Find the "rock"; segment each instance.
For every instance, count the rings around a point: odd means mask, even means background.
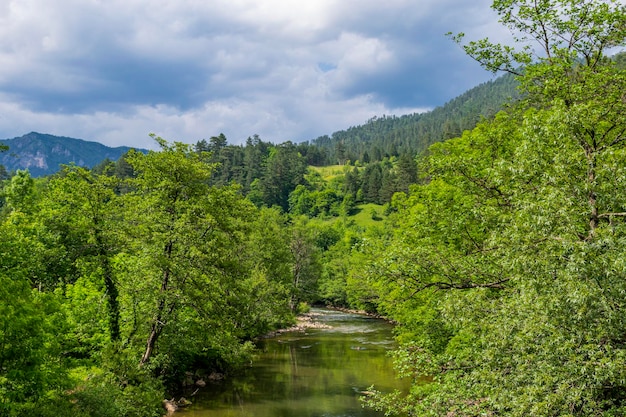
[[[184,397],[181,397],[180,400],[177,401],[176,404],[179,407],[184,407],[188,406],[192,404],[192,402],[188,400]]]
[[[209,380],[214,381],[218,381],[224,379],[224,375],[220,373],[214,372],[212,372],[208,377]]]
[[[170,400],[163,400],[163,406],[167,412],[166,416],[171,416],[178,410],[178,406],[174,400],[174,399]]]

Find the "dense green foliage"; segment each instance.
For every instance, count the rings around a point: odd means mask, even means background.
[[[91,170],[70,165],[54,176],[34,180],[26,170],[0,176],[0,254],[0,414],[10,416],[156,416],[162,414],[161,400],[192,375],[232,371],[250,360],[255,337],[291,323],[297,310],[316,302],[381,313],[396,321],[401,348],[395,353],[400,373],[413,381],[411,392],[370,396],[366,403],[391,415],[430,416],[626,416],[626,261],[626,163],[626,54],[607,57],[626,40],[626,9],[617,2],[597,0],[495,0],[492,6],[521,43],[521,51],[485,40],[466,43],[465,50],[487,68],[513,74],[476,89],[430,114],[380,118],[311,143],[273,145],[253,136],[242,146],[230,146],[223,134],[190,145],[154,138],[161,150],[145,154],[132,151],[116,162],[105,161]],[[515,84],[521,86],[520,100],[498,113]],[[541,52],[535,56],[527,41],[537,41]]]
[[[541,56],[530,56],[531,49],[514,50],[485,40],[468,44],[466,50],[488,68],[519,71],[519,81],[528,95],[520,105],[456,139],[432,146],[422,164],[428,183],[413,187],[409,196],[395,196],[394,205],[399,211],[387,235],[372,246],[371,283],[378,289],[380,308],[402,324],[400,337],[405,346],[396,354],[400,371],[416,381],[409,395],[378,396],[369,403],[388,412],[401,410],[409,415],[606,416],[626,415],[626,358],[624,302],[625,200],[622,190],[626,179],[626,101],[626,73],[605,57],[606,48],[623,45],[626,38],[626,9],[618,3],[592,0],[564,1],[495,1],[493,6],[507,26],[519,31],[519,40],[535,39],[543,49]]]
[[[20,171],[3,186],[6,200],[0,225],[2,236],[2,324],[0,332],[0,405],[3,415],[160,416],[166,388],[175,389],[188,372],[226,371],[248,361],[253,338],[290,323],[294,316],[290,305],[299,303],[302,282],[294,283],[291,270],[308,261],[309,253],[293,254],[291,248],[296,240],[278,213],[269,209],[258,209],[241,195],[237,186],[216,187],[209,185],[215,166],[207,161],[210,155],[193,151],[190,146],[155,138],[162,150],[145,154],[132,151],[125,159],[134,174],[123,179],[106,169],[101,174],[71,165],[56,176],[35,182],[26,171]]]
[[[401,116],[388,116],[374,117],[362,126],[357,126],[312,140],[310,144],[319,149],[326,155],[324,162],[329,164],[359,161],[365,163],[381,161],[386,157],[408,154],[415,155],[424,151],[433,143],[458,136],[464,131],[473,128],[483,118],[490,118],[504,106],[518,99],[519,95],[516,89],[517,83],[513,76],[505,75],[471,89],[442,106],[428,112]]]

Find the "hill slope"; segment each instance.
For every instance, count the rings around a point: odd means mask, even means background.
[[[367,162],[380,160],[386,155],[397,155],[405,153],[417,154],[433,143],[458,136],[465,130],[472,129],[480,119],[492,117],[508,103],[518,98],[516,79],[508,74],[479,85],[429,112],[399,116],[390,116],[374,117],[363,125],[336,132],[329,136],[325,135],[312,140],[310,144],[324,149],[329,158],[326,162],[330,164],[338,163],[343,164],[346,160]]]
[[[460,135],[463,130],[472,129],[482,117],[490,117],[503,107],[507,102],[516,97],[516,83],[512,77],[505,75],[494,80],[477,86],[442,106],[426,113],[397,116],[385,116],[373,118],[363,125],[350,128],[333,133],[330,137],[326,135],[305,143],[310,147],[305,153],[310,154],[316,147],[318,156],[315,165],[345,164],[346,160],[368,162],[380,161],[387,155],[415,154],[424,150],[432,143]],[[111,148],[96,142],[32,132],[21,137],[2,140],[0,142],[9,146],[9,152],[0,153],[0,164],[5,166],[7,170],[28,169],[33,177],[53,174],[59,170],[60,165],[73,163],[80,166],[93,167],[105,159],[116,160],[131,148],[127,147]],[[241,166],[241,161],[231,161],[227,164],[221,159],[229,159],[225,155],[216,159],[223,163],[222,171],[231,166]]]
[[[66,137],[62,137],[46,134],[32,132],[23,136],[10,139],[0,140],[1,143],[9,146],[9,151],[0,154],[0,163],[9,171],[20,169],[28,169],[33,178],[53,174],[59,170],[60,165],[73,163],[80,166],[93,167],[105,159],[116,160],[132,148],[126,147],[111,148],[99,143]]]

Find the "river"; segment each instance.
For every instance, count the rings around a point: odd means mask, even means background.
[[[194,405],[177,414],[183,417],[365,417],[383,416],[383,414],[362,407],[359,400],[372,384],[383,393],[406,388],[406,384],[396,379],[391,360],[387,352],[394,347],[391,325],[381,320],[357,314],[346,313],[325,309],[312,309],[315,320],[330,327],[322,329],[308,329],[304,332],[288,332],[260,341],[259,354],[252,366],[243,373],[217,383],[210,383],[192,399]]]

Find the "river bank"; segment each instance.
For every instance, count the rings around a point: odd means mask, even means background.
[[[395,379],[392,361],[387,352],[395,346],[390,323],[359,312],[345,312],[335,309],[314,307],[309,312],[299,315],[294,326],[274,332],[258,339],[257,360],[242,372],[219,381],[209,381],[192,399],[194,404],[179,411],[176,415],[188,417],[240,417],[253,415],[257,417],[274,417],[278,415],[289,417],[330,416],[370,417],[383,415],[377,412],[363,408],[360,399],[372,384],[386,393],[405,386]]]
[[[285,333],[302,332],[312,329],[329,329],[331,326],[320,321],[323,314],[315,310],[300,314],[296,317],[296,323],[292,326],[272,331],[260,337],[259,339],[270,339]],[[186,397],[181,397],[179,400],[173,399],[163,401],[163,405],[166,411],[165,417],[173,416],[178,411],[192,404]],[[183,384],[183,388],[187,388],[190,386],[195,386],[197,387],[191,396],[195,396],[200,390],[206,386],[205,378],[199,378],[195,380],[188,381]],[[222,380],[225,377],[221,374],[212,373],[208,378],[211,382]],[[213,376],[218,375],[218,377]]]
[[[265,339],[274,337],[281,334],[292,332],[303,332],[309,329],[327,329],[331,327],[327,324],[323,323],[319,320],[322,314],[318,312],[314,311],[308,311],[310,312],[303,313],[297,316],[295,325],[286,328],[280,329],[275,330],[266,334],[261,337],[261,339]]]

